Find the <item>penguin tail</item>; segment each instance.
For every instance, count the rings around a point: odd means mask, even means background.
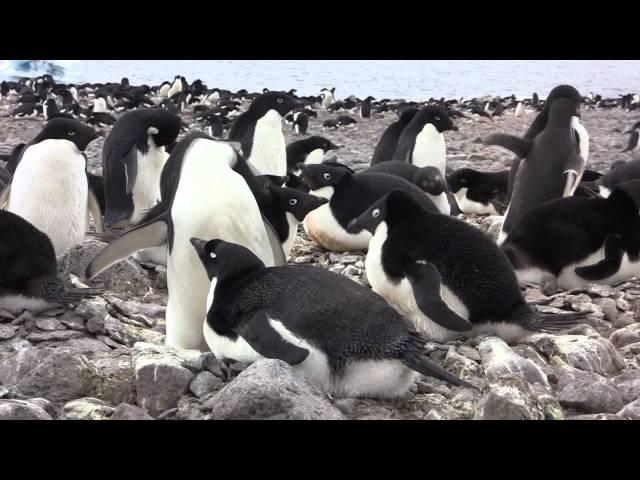
[[[86,298],[93,298],[101,295],[105,293],[105,289],[101,287],[93,288],[86,288],[68,287],[64,293],[63,300],[67,303],[76,303]]]
[[[524,319],[526,328],[535,332],[552,333],[556,333],[576,326],[583,323],[589,312],[548,313],[545,313],[534,310],[529,310]]]
[[[461,386],[478,390],[477,387],[459,378],[428,358],[420,345],[420,347],[408,350],[401,359],[402,363],[409,368],[424,375],[436,378],[450,383],[457,386]]]

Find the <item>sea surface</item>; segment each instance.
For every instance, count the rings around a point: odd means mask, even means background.
[[[124,75],[134,84],[156,85],[179,74],[185,76],[189,83],[199,78],[210,88],[217,87],[235,91],[243,88],[253,92],[268,88],[272,90],[296,89],[298,95],[317,95],[322,88],[336,87],[336,98],[344,98],[352,94],[362,98],[371,95],[377,98],[404,98],[408,100],[419,100],[431,98],[468,98],[490,95],[529,97],[535,90],[543,99],[555,85],[566,83],[573,85],[583,94],[598,93],[606,97],[615,97],[622,94],[640,92],[640,61],[633,60],[384,60],[84,60],[73,63],[68,76],[60,81],[87,82],[119,81]]]

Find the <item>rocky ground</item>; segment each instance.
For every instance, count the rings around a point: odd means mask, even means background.
[[[165,269],[149,268],[130,259],[101,274],[93,283],[107,287],[104,296],[36,316],[26,312],[16,316],[0,311],[0,419],[456,419],[640,419],[640,282],[632,281],[613,287],[595,285],[545,298],[536,287],[526,289],[527,299],[545,311],[589,311],[586,323],[560,335],[536,334],[517,345],[508,345],[498,338],[489,336],[443,344],[427,343],[426,348],[431,358],[481,389],[477,392],[421,376],[406,397],[392,401],[329,398],[292,372],[286,363],[269,359],[251,365],[222,363],[211,354],[164,347],[164,317],[167,294]],[[530,114],[518,119],[510,115],[493,120],[458,120],[459,132],[446,132],[450,166],[456,168],[467,166],[496,171],[507,166],[510,157],[482,147],[481,140],[495,131],[523,134],[534,116]],[[637,117],[617,109],[583,111],[583,122],[591,136],[590,168],[603,171],[613,161],[625,158],[619,152],[628,140],[622,133]],[[308,134],[321,134],[342,146],[338,158],[358,170],[368,163],[379,135],[396,117],[391,112],[337,131],[323,131],[321,125],[327,115],[321,114],[311,122]],[[294,264],[309,263],[338,272],[366,285],[363,252],[329,253],[311,243],[301,230],[289,261]],[[6,152],[16,143],[29,141],[42,127],[42,120],[7,118],[8,104],[0,104],[0,151]],[[104,244],[89,239],[59,259],[61,274],[81,276],[86,264]],[[496,217],[472,217],[464,219],[493,235],[499,227]],[[102,137],[87,150],[90,170],[99,174]],[[285,126],[288,141],[295,138]]]

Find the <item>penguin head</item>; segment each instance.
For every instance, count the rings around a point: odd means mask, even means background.
[[[248,249],[240,245],[224,241],[220,239],[215,239],[208,241],[194,237],[189,240],[194,248],[206,271],[209,280],[216,278],[238,278],[253,271],[264,269],[266,265],[254,254]]]
[[[426,166],[417,171],[413,178],[413,183],[419,187],[424,191],[432,195],[441,195],[446,189],[446,184],[445,180],[437,168],[430,166]]]
[[[262,179],[265,189],[268,189],[273,186],[277,187],[281,187],[289,180],[288,176],[265,175],[261,175],[257,178]]]
[[[547,98],[545,102],[545,108],[548,109],[552,104],[556,100],[562,98],[568,98],[572,100],[579,105],[582,98],[579,92],[575,87],[568,85],[559,85],[552,89]]]
[[[452,173],[447,176],[447,180],[449,185],[450,190],[454,193],[458,192],[462,188],[468,188],[475,183],[476,179],[478,178],[479,172],[469,168],[461,168]]]
[[[304,106],[292,96],[284,92],[268,91],[267,92],[257,97],[252,103],[249,109],[261,117],[271,110],[275,110],[283,117],[289,112],[295,108]]]
[[[329,202],[326,198],[313,195],[294,188],[280,187],[271,185],[269,188],[277,199],[284,211],[291,213],[299,222],[303,221],[307,214]]]
[[[418,198],[408,192],[398,189],[391,192],[371,205],[372,206],[359,216],[349,222],[346,230],[353,235],[365,230],[373,234],[382,222],[392,225],[397,222],[401,222],[408,218],[413,218],[421,213],[434,212],[438,212],[437,215],[441,215],[430,200],[426,196],[421,194],[422,198]]]
[[[175,141],[179,134],[182,124],[180,117],[168,110],[159,108],[142,110],[135,110],[129,113],[140,112],[149,118],[147,130],[147,134],[151,136],[157,146],[163,146],[168,145]]]
[[[418,112],[418,108],[412,107],[404,107],[397,111],[399,117],[399,121],[403,124],[408,124]]]
[[[422,125],[431,124],[436,128],[439,133],[449,130],[458,130],[458,128],[454,125],[445,108],[438,106],[426,106],[416,116],[413,121],[418,120]]]
[[[296,166],[301,170],[301,175],[304,180],[312,190],[317,190],[324,187],[338,185],[346,179],[350,178],[355,172],[345,165],[333,162],[327,162],[320,164],[313,164],[309,165],[301,163]]]
[[[53,118],[47,123],[43,129],[33,141],[34,144],[49,139],[57,139],[70,141],[77,147],[79,151],[84,151],[88,145],[99,136],[95,130],[82,122],[74,119],[62,118]]]
[[[340,148],[338,145],[336,145],[329,140],[323,137],[319,136],[313,136],[301,141],[305,144],[305,151],[309,152],[309,153],[317,149],[321,149],[325,152],[332,150],[336,150]]]

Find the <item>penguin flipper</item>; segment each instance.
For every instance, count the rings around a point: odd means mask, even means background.
[[[630,137],[628,145],[622,152],[627,152],[633,150],[638,143],[640,132],[639,130],[635,130]]]
[[[137,146],[133,145],[132,147],[126,154],[122,159],[125,168],[126,186],[126,193],[129,194],[131,193],[136,181],[138,164],[137,157]]]
[[[586,280],[595,281],[604,279],[614,274],[619,270],[624,252],[622,246],[621,237],[618,235],[608,235],[604,243],[604,248],[605,256],[603,260],[592,265],[574,268],[575,273],[580,277]]]
[[[278,235],[276,231],[272,225],[267,218],[263,215],[262,217],[265,228],[273,254],[274,260],[274,266],[281,266],[286,265],[286,256],[284,253],[281,242]]]
[[[240,325],[236,328],[236,332],[257,352],[266,358],[282,360],[291,365],[295,365],[300,363],[306,359],[309,354],[309,350],[297,346],[285,340],[271,325],[264,309],[250,312],[246,317],[240,320]]]
[[[414,263],[409,268],[406,275],[412,287],[415,299],[418,306],[424,315],[434,322],[450,330],[461,332],[472,330],[472,324],[466,319],[454,312],[444,301],[440,295],[441,283],[441,277],[436,267],[430,263]]]
[[[168,229],[168,223],[164,216],[149,221],[126,232],[104,248],[88,265],[85,272],[85,278],[91,279],[112,265],[120,261],[125,259],[137,251],[149,248],[161,246],[167,241]]]
[[[90,187],[88,193],[88,209],[94,221],[97,233],[104,233],[104,227],[102,219],[101,210],[97,199],[92,189]]]
[[[11,182],[8,182],[0,193],[0,209],[6,209],[4,208],[8,205],[10,194]]]
[[[527,156],[533,145],[533,141],[507,134],[492,134],[485,140],[484,144],[488,146],[500,147],[514,154],[519,158],[523,159]]]

